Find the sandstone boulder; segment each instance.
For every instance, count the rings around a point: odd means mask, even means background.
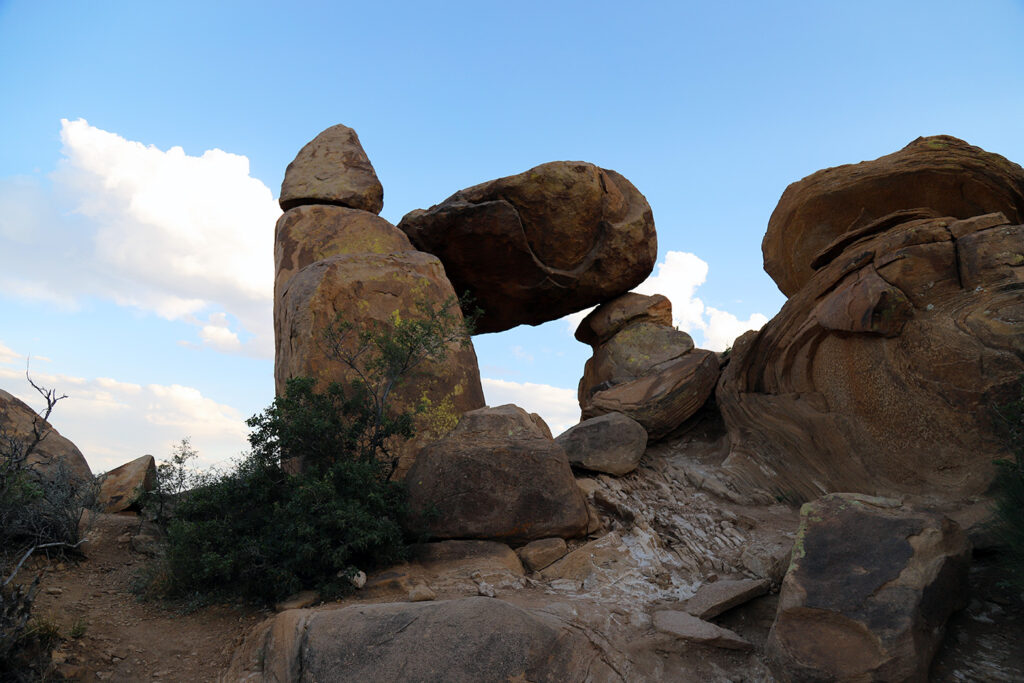
[[[767,593],[770,587],[770,581],[766,579],[735,579],[731,580],[722,580],[703,584],[692,597],[684,601],[681,605],[682,610],[701,619],[711,619],[734,607],[745,603],[754,598]]]
[[[111,513],[140,510],[140,497],[155,487],[157,474],[155,460],[152,455],[145,455],[105,473],[101,478],[98,500],[104,512]]]
[[[786,190],[771,217],[762,246],[765,269],[787,296],[795,295],[813,276],[815,257],[831,243],[849,233],[857,233],[880,218],[894,212],[922,207],[937,216],[950,216],[962,219],[993,212],[1002,212],[1011,224],[1024,223],[1024,169],[1000,156],[970,145],[956,138],[942,135],[916,139],[900,151],[869,161],[822,170],[790,185]]]
[[[992,422],[991,406],[1002,402],[1024,368],[1024,226],[1006,224],[1001,213],[962,220],[955,217],[921,218],[919,212],[899,213],[880,219],[876,230],[822,256],[817,271],[761,331],[748,333],[736,341],[715,396],[726,425],[731,451],[722,467],[750,489],[766,489],[775,497],[795,501],[811,500],[830,491],[853,491],[882,495],[914,494],[954,502],[985,492],[993,475],[992,461],[1005,453]]]
[[[727,649],[738,650],[753,650],[752,644],[731,630],[723,628],[685,612],[670,610],[661,610],[654,613],[653,618],[653,624],[655,629],[663,633],[667,633],[685,641]]]
[[[471,538],[523,542],[552,536],[571,537],[583,535],[587,530],[588,514],[582,493],[576,485],[565,452],[552,439],[541,419],[513,405],[474,410],[463,415],[458,425],[447,437],[426,446],[418,455],[406,479],[409,495],[409,506],[418,526],[434,538]]]
[[[407,214],[399,224],[417,248],[439,256],[457,292],[470,292],[484,313],[478,323],[478,332],[502,331],[520,324],[536,325],[614,298],[642,282],[655,266],[657,247],[653,216],[645,197],[620,174],[582,162],[551,162],[517,175],[494,180],[459,191],[440,204]]]
[[[383,189],[354,129],[339,124],[323,131],[303,147],[295,158],[287,167],[279,200],[282,209],[286,211],[304,204],[333,204],[378,214],[383,206]]]
[[[652,441],[667,435],[697,411],[712,393],[719,376],[719,359],[713,352],[696,349],[689,335],[672,327],[671,303],[661,295],[647,296],[630,293],[603,304],[590,313],[577,328],[577,339],[589,341],[595,352],[587,362],[578,389],[578,396],[584,420],[615,412],[622,413],[642,425]]]
[[[0,433],[25,444],[31,441],[36,427],[45,435],[28,458],[28,465],[45,478],[67,475],[72,479],[81,483],[91,482],[93,478],[90,468],[80,450],[69,440],[58,433],[49,423],[44,421],[32,408],[8,392],[0,390]]]
[[[567,554],[567,546],[565,540],[561,538],[553,538],[539,539],[531,542],[517,549],[516,553],[521,560],[525,568],[530,571],[540,571]]]
[[[803,507],[798,535],[788,573],[782,584],[777,614],[765,648],[781,680],[806,681],[857,680],[870,681],[927,680],[930,662],[941,640],[948,615],[965,604],[963,598],[971,547],[964,533],[953,522],[943,516],[903,507],[896,501],[849,494],[832,494]]]
[[[413,247],[404,233],[379,216],[365,211],[330,205],[312,204],[297,207],[285,212],[278,220],[275,231],[275,301],[279,301],[286,284],[295,273],[306,266],[331,256],[371,253],[378,254],[413,251]]]
[[[619,476],[629,473],[636,468],[646,448],[647,442],[647,433],[643,426],[635,420],[620,413],[608,413],[582,422],[563,433],[554,440],[565,450],[571,464],[586,469]]]
[[[500,600],[478,597],[447,601],[353,605],[337,609],[293,610],[281,613],[253,629],[238,650],[224,680],[270,681],[449,681],[454,682],[501,681],[604,681],[621,680],[601,659],[600,654],[586,638],[543,613],[527,611]]]
[[[339,317],[352,325],[355,330],[392,328],[396,318],[423,316],[419,303],[425,301],[437,308],[450,301],[450,315],[462,319],[452,288],[439,261],[434,257],[416,250],[389,253],[356,253],[333,256],[315,262],[294,273],[287,281],[275,306],[276,365],[275,376],[277,393],[282,395],[289,377],[310,376],[325,384],[334,381],[347,383],[355,377],[354,371],[332,356],[325,342],[326,331]],[[475,353],[471,343],[452,342],[443,361],[426,361],[394,389],[391,404],[395,409],[408,410],[422,404],[426,409],[416,419],[417,438],[399,450],[398,477],[407,470],[419,446],[446,433],[453,427],[463,412],[482,407],[484,402]]]

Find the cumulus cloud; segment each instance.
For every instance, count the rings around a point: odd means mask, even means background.
[[[52,176],[49,190],[26,178],[5,179],[0,185],[0,236],[7,245],[0,253],[4,291],[21,297],[46,300],[68,307],[84,295],[97,296],[195,325],[202,343],[218,350],[272,356],[272,231],[280,211],[269,188],[250,175],[248,158],[215,149],[190,157],[180,146],[164,151],[78,121],[61,120],[62,159]],[[53,209],[55,203],[69,210],[62,213]]]
[[[482,378],[481,381],[487,403],[492,407],[511,403],[538,414],[545,420],[555,437],[579,422],[580,412],[576,391],[538,383],[521,383],[497,379]]]
[[[144,454],[151,454],[159,460],[168,458],[174,445],[189,436],[195,449],[199,452],[198,467],[221,466],[247,449],[247,429],[243,417],[235,409],[204,396],[197,389],[178,385],[134,384],[101,377],[90,379],[62,374],[40,372],[33,368],[32,377],[38,385],[53,388],[69,397],[58,403],[50,420],[54,427],[79,447],[95,474],[106,471]],[[0,381],[8,391],[38,410],[43,407],[41,398],[26,381],[23,367],[24,357],[0,343]]]
[[[709,270],[708,264],[690,252],[668,251],[663,262],[657,264],[655,272],[632,291],[645,295],[662,294],[672,302],[673,325],[695,337],[695,341],[699,347],[719,352],[732,345],[735,339],[746,331],[760,329],[768,320],[767,316],[756,312],[743,321],[731,313],[707,306],[697,295],[698,288],[705,283]],[[569,315],[565,319],[571,332],[575,331],[581,321],[593,308]]]

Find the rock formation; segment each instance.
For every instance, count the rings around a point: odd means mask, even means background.
[[[991,422],[991,408],[1024,370],[1024,226],[1019,225],[1016,188],[1024,187],[1024,170],[1006,160],[947,137],[920,139],[897,154],[872,162],[822,171],[789,187],[777,209],[766,242],[766,267],[791,294],[780,313],[759,331],[745,334],[736,343],[715,395],[727,427],[732,452],[723,466],[750,490],[760,489],[782,498],[807,501],[829,491],[854,491],[881,495],[910,494],[954,501],[984,492],[992,479],[992,460],[1003,451]],[[803,216],[845,216],[866,216],[842,232],[845,218],[817,223]],[[794,254],[794,265],[782,268],[772,254]],[[950,197],[948,188],[963,187]]]
[[[152,455],[144,455],[104,474],[99,480],[100,488],[98,496],[98,502],[104,512],[113,513],[131,510],[140,511],[140,496],[156,487],[157,473],[155,461]]]
[[[588,513],[582,495],[575,483],[565,452],[553,440],[542,419],[512,405],[468,411],[448,436],[427,446],[420,452],[407,477],[410,509],[420,529],[435,538],[475,538],[522,542],[554,536],[569,538],[583,535],[587,530]]]
[[[609,413],[581,422],[557,437],[554,441],[566,451],[570,464],[589,470],[618,476],[626,474],[635,469],[646,448],[648,436],[646,431],[640,423],[620,413]]]
[[[287,167],[279,199],[282,210],[286,211],[304,204],[333,204],[378,214],[383,206],[383,189],[355,131],[340,124],[325,130],[301,149],[297,156]]]
[[[765,269],[786,296],[793,296],[809,281],[816,269],[811,263],[824,248],[841,236],[856,233],[884,216],[901,210],[927,207],[939,215],[963,219],[992,212],[1001,212],[1013,223],[1024,223],[1024,169],[999,155],[987,152],[951,136],[919,137],[901,150],[874,160],[821,170],[788,186],[772,215],[762,245]]]
[[[418,249],[439,256],[457,292],[469,292],[484,313],[478,322],[477,332],[496,332],[522,324],[536,325],[608,300],[636,286],[649,275],[656,261],[657,247],[652,212],[644,196],[620,174],[582,162],[550,162],[516,175],[486,182],[460,191],[430,209],[412,211],[398,224]]]
[[[696,412],[713,392],[719,373],[719,360],[713,352],[695,349],[691,336],[671,326],[671,304],[665,297],[627,294],[599,306],[580,323],[575,337],[594,347],[594,354],[587,362],[579,385],[578,396],[584,419],[614,412],[622,413],[641,424],[653,441],[664,437]]]
[[[929,665],[942,637],[946,619],[954,610],[964,607],[964,590],[970,558],[970,544],[958,525],[939,515],[904,508],[896,501],[849,494],[832,494],[804,507],[790,567],[779,595],[778,613],[766,648],[782,681],[817,681],[850,680],[893,681],[927,680]]]
[[[304,148],[289,167],[282,189],[282,207],[291,207],[278,220],[275,239],[275,284],[274,317],[276,348],[275,379],[277,394],[283,394],[288,378],[310,375],[321,383],[352,381],[357,373],[337,357],[325,340],[328,329],[339,319],[353,326],[353,337],[361,330],[393,327],[395,319],[423,316],[422,303],[440,310],[446,305],[455,325],[463,320],[453,289],[438,258],[413,249],[405,234],[374,213],[380,210],[380,186],[353,130],[337,125],[321,134]],[[397,477],[403,476],[421,445],[450,431],[463,412],[483,407],[484,401],[475,352],[470,342],[452,341],[444,360],[426,362],[392,392],[391,407],[407,411],[423,405],[425,409],[416,419],[417,438],[398,447]]]
[[[73,480],[84,483],[92,481],[93,475],[81,451],[69,440],[61,435],[26,404],[8,392],[0,390],[0,434],[24,444],[31,442],[35,428],[45,435],[28,458],[28,466],[44,477],[62,476],[62,470]]]

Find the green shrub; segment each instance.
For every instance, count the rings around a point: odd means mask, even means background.
[[[1003,428],[1005,439],[1010,451],[1010,457],[996,461],[997,471],[995,482],[995,501],[993,527],[1003,546],[1001,554],[1010,581],[1024,590],[1024,374],[1015,388],[1016,398],[997,407],[995,411]]]
[[[390,400],[394,389],[414,377],[421,362],[442,358],[451,342],[469,337],[460,317],[450,312],[458,304],[453,300],[436,309],[421,303],[418,315],[404,319],[395,314],[389,324],[358,328],[337,320],[324,337],[325,349],[335,360],[348,366],[355,379],[347,385],[335,383],[318,392],[313,378],[293,378],[269,408],[249,420],[251,451],[229,471],[211,477],[176,500],[167,531],[166,573],[160,576],[170,594],[183,598],[238,596],[271,602],[303,589],[316,588],[326,598],[348,591],[350,577],[359,571],[403,560],[407,546],[402,524],[405,513],[405,489],[390,480],[395,461],[390,452],[395,441],[413,436],[413,410],[393,411]]]

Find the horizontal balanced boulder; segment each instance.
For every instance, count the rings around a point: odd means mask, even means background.
[[[643,195],[621,174],[583,162],[558,161],[541,165],[520,174],[493,180],[460,191],[430,209],[410,211],[399,223],[417,249],[439,256],[457,292],[468,292],[483,312],[477,324],[477,332],[496,332],[522,324],[536,325],[614,298],[638,285],[652,272],[658,250],[652,210]]]

